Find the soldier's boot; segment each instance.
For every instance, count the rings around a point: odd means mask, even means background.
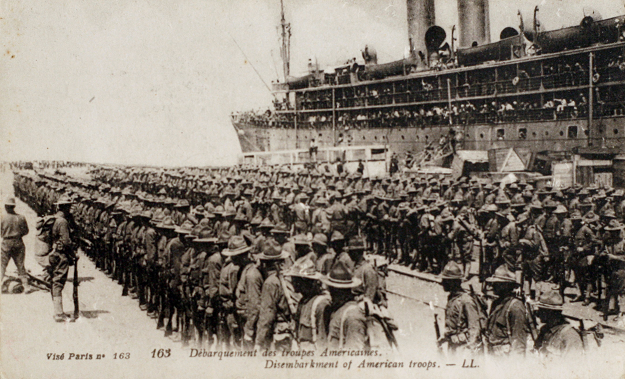
[[[154,291],[150,288],[149,302],[148,303],[147,308],[148,316],[154,318],[157,316],[157,312],[158,308],[156,295]]]
[[[164,323],[165,318],[167,309],[164,303],[161,303],[161,307],[158,312],[157,329],[159,329],[163,328],[165,324]]]
[[[170,314],[168,318],[168,321],[165,330],[165,337],[171,336],[173,332],[172,321],[172,315]]]
[[[122,295],[123,296],[128,296],[129,292],[129,287],[128,282],[129,280],[128,273],[124,272],[123,274],[122,272],[123,278],[120,284],[123,284]]]
[[[146,311],[148,306],[146,301],[145,298],[146,295],[144,286],[142,285],[144,284],[139,284],[137,288],[138,288],[138,294],[140,309]]]
[[[591,283],[587,283],[584,295],[584,300],[582,304],[584,306],[588,306],[590,303],[591,294],[593,289],[593,285]]]
[[[188,316],[185,316],[183,322],[183,326],[181,332],[181,334],[182,346],[185,347],[189,345],[189,341],[191,340],[192,330]]]
[[[67,320],[68,316],[63,312],[62,297],[63,296],[54,296],[52,297],[54,312],[54,320],[57,322],[63,322]]]

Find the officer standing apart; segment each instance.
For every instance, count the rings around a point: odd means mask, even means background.
[[[18,271],[19,276],[26,293],[32,292],[28,284],[24,262],[25,258],[25,246],[21,238],[29,233],[29,229],[25,217],[15,213],[15,207],[16,205],[15,198],[8,198],[5,204],[6,213],[2,215],[0,222],[1,235],[2,239],[1,248],[1,266],[0,281],[4,280],[5,271],[10,260],[13,259]]]
[[[56,202],[57,212],[55,215],[55,221],[52,230],[52,250],[49,256],[49,261],[48,272],[52,282],[52,297],[54,309],[54,321],[61,322],[65,321],[68,317],[63,311],[62,298],[62,291],[66,282],[70,266],[76,263],[77,259],[72,241],[70,235],[70,221],[71,217],[70,210],[72,202],[67,196],[63,196]]]

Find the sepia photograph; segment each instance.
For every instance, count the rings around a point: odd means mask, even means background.
[[[3,0],[0,5],[0,379],[195,378],[493,378],[625,378],[625,0],[113,0]]]

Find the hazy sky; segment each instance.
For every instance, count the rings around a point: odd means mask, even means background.
[[[269,106],[272,97],[250,65],[254,65],[268,85],[281,69],[277,26],[279,22],[279,0],[149,0],[1,0],[0,38],[3,48],[0,55],[0,148],[2,159],[55,159],[99,162],[164,165],[195,165],[228,164],[235,161],[240,148],[229,118],[229,112]],[[407,43],[406,5],[403,0],[285,0],[286,17],[292,24],[292,74],[304,72],[308,58],[316,59],[322,66],[333,65],[355,56],[365,44],[376,47],[381,62],[402,58]],[[541,23],[548,29],[579,23],[585,6],[592,6],[606,18],[625,13],[624,0],[490,0],[491,34],[494,41],[502,28],[518,25],[517,9],[521,9],[528,23],[534,5],[541,5]],[[436,0],[437,23],[448,31],[457,23],[456,0]],[[233,41],[237,41],[249,59],[249,64]]]

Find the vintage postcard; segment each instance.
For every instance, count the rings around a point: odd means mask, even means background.
[[[425,378],[624,378],[625,369],[625,2],[621,0],[170,0],[5,0],[0,3],[0,187],[1,218],[0,378]]]

